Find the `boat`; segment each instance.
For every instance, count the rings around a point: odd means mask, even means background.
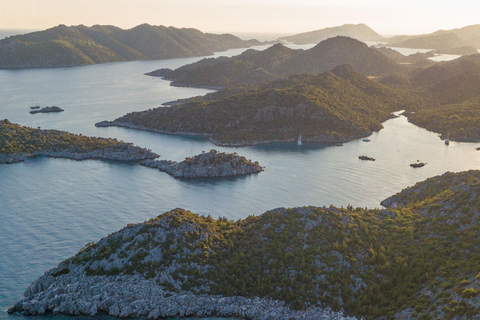
[[[367,138],[366,138],[361,141],[365,142],[370,142],[371,140]]]
[[[297,144],[300,146],[301,144],[302,146],[302,137],[301,134],[298,138]]]
[[[338,143],[334,146],[343,146],[343,143]]]
[[[445,144],[448,145],[449,145],[450,141],[448,138],[446,139],[445,140]]]
[[[368,161],[375,161],[375,159],[364,155],[357,157],[361,160]]]

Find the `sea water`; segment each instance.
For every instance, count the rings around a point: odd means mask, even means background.
[[[156,61],[140,61],[104,64],[84,67],[0,71],[0,118],[28,126],[64,130],[80,134],[116,138],[152,149],[166,159],[180,161],[187,157],[215,148],[221,151],[236,152],[260,163],[266,170],[258,174],[231,178],[188,180],[176,179],[157,170],[133,164],[92,160],[78,162],[73,160],[38,157],[19,163],[0,166],[0,319],[27,319],[20,315],[7,315],[5,310],[21,297],[30,283],[63,260],[73,255],[88,242],[95,241],[131,223],[142,222],[174,208],[181,207],[197,213],[240,219],[278,207],[348,205],[373,208],[379,207],[381,200],[426,178],[449,171],[480,169],[480,152],[474,150],[480,143],[451,143],[447,147],[436,134],[411,124],[403,116],[385,121],[383,129],[372,134],[368,143],[358,139],[339,147],[318,143],[278,143],[236,148],[217,147],[204,138],[161,134],[114,127],[96,128],[94,123],[104,120],[112,120],[128,112],[155,108],[168,101],[206,94],[212,90],[174,87],[159,78],[147,77],[144,73],[160,68],[176,68],[201,58],[185,58]],[[30,115],[29,107],[34,105],[56,105],[66,110],[60,113]],[[419,160],[428,164],[416,170],[408,165]],[[376,158],[375,162],[358,160],[359,154]],[[215,55],[235,55],[245,49],[237,49]],[[52,317],[34,316],[32,320],[48,319]],[[69,317],[56,316],[64,320]]]

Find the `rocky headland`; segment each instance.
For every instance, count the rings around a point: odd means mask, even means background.
[[[197,155],[193,157],[187,157],[183,162],[178,162],[167,160],[144,160],[139,164],[147,167],[156,168],[177,178],[203,178],[226,177],[231,176],[244,175],[261,172],[263,169],[259,164],[236,154],[222,153],[213,149],[208,152]]]
[[[84,136],[56,130],[51,130],[35,129],[18,125],[6,120],[0,120],[0,164],[5,163],[12,163],[24,161],[28,158],[42,155],[47,157],[62,158],[77,160],[95,159],[121,161],[137,161],[156,158],[160,156],[150,150],[138,147],[128,143],[114,139],[91,137]]]
[[[480,319],[480,277],[478,273],[480,218],[480,170],[458,173],[449,173],[429,179],[403,191],[383,202],[389,209],[317,207],[279,208],[238,221],[195,214],[182,209],[175,209],[143,223],[132,224],[94,243],[89,243],[76,255],[64,261],[31,284],[23,297],[8,312],[29,315],[43,314],[88,315],[107,314],[118,317],[139,317],[151,319],[180,316],[218,316],[256,319]]]

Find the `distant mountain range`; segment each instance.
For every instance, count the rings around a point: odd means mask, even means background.
[[[195,29],[154,26],[143,24],[131,29],[124,30],[114,26],[106,26],[96,25],[92,27],[87,27],[82,25],[69,27],[62,25],[43,31],[10,37],[0,40],[0,68],[20,68],[76,66],[110,62],[123,61],[173,58],[212,55],[216,51],[222,51],[232,48],[244,48],[261,43],[255,40],[244,41],[237,37],[229,34],[220,35],[205,33]]]
[[[351,65],[356,71],[368,76],[379,76],[403,71],[403,67],[380,52],[355,39],[338,36],[323,41],[309,50],[294,50],[286,47],[281,44],[277,44],[263,51],[248,50],[240,55],[229,58],[224,57],[205,59],[195,63],[184,66],[175,70],[167,69],[159,69],[147,75],[160,76],[173,81],[172,85],[188,86],[224,87],[251,83],[266,82],[282,78],[297,73],[311,73],[315,74],[327,71],[337,66],[347,64]]]
[[[278,40],[290,42],[297,44],[311,44],[319,42],[332,37],[341,36],[347,36],[362,41],[379,41],[386,42],[388,46],[395,47],[399,47],[436,50],[435,53],[444,54],[466,55],[478,53],[477,49],[480,49],[480,25],[474,25],[465,27],[460,29],[444,30],[440,30],[430,34],[412,35],[402,35],[391,37],[383,37],[365,24],[346,24],[341,26],[331,27],[284,37],[279,38]]]
[[[297,44],[304,44],[317,43],[332,37],[341,36],[345,36],[364,41],[380,41],[384,38],[365,24],[345,24],[345,25],[327,28],[322,29],[298,34],[292,36],[288,36],[279,38],[279,40],[283,40]]]

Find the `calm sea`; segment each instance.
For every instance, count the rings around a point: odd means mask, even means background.
[[[5,310],[21,297],[26,287],[45,271],[74,254],[89,241],[96,241],[130,223],[141,222],[176,207],[182,207],[199,213],[236,219],[259,214],[271,208],[311,205],[378,207],[381,200],[419,181],[449,171],[480,169],[480,152],[474,150],[480,143],[452,143],[448,147],[433,133],[412,125],[403,117],[386,121],[382,130],[373,134],[369,143],[356,139],[339,148],[322,144],[272,144],[238,148],[216,147],[205,139],[152,133],[120,128],[95,128],[95,122],[113,119],[128,112],[153,108],[164,102],[204,94],[210,90],[172,87],[165,80],[143,76],[145,72],[164,67],[175,68],[201,59],[187,58],[156,61],[124,62],[74,68],[67,68],[0,71],[0,118],[32,127],[52,128],[90,135],[117,138],[151,149],[166,159],[178,160],[215,148],[222,151],[237,152],[266,166],[265,172],[245,177],[217,179],[178,180],[156,170],[135,165],[91,160],[80,162],[40,157],[21,163],[0,166],[0,320],[27,320],[21,315],[8,316]],[[31,105],[56,105],[66,109],[63,113],[29,115]],[[417,159],[429,163],[423,169],[413,169],[408,165]],[[376,158],[375,162],[357,160],[363,154]],[[243,50],[231,50],[217,55],[235,55]],[[38,320],[52,317],[30,317],[29,320]]]

